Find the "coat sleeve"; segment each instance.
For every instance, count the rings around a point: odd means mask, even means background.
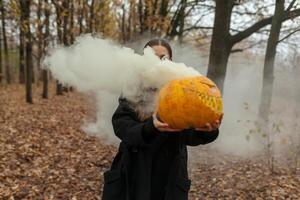
[[[196,146],[202,144],[207,144],[213,142],[218,137],[219,133],[219,129],[217,129],[213,131],[209,132],[203,131],[198,131],[194,129],[188,129],[182,133],[183,141],[186,145],[192,146]]]
[[[124,142],[130,145],[135,146],[146,146],[150,144],[151,142],[156,136],[159,131],[154,127],[152,116],[145,121],[143,122],[138,121],[136,115],[134,111],[129,105],[128,101],[124,99],[120,98],[119,99],[119,105],[112,117],[112,123],[115,135],[119,138]]]

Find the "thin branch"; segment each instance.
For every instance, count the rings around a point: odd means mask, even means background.
[[[250,49],[262,43],[262,41],[261,41],[254,43],[248,46],[249,47],[242,48],[238,48],[231,50],[231,53],[235,53],[242,52],[248,49]]]
[[[246,11],[242,12],[238,10],[233,10],[233,12],[231,13],[242,15],[246,14],[251,16],[251,15],[255,16],[263,10],[267,8],[276,5],[274,3],[260,7],[254,12],[248,11],[250,10],[246,7],[245,6],[245,10]]]
[[[194,26],[184,29],[184,33],[185,32],[196,29],[196,30],[199,29],[204,29],[211,30],[214,28],[212,27],[198,26]]]
[[[257,22],[243,31],[240,32],[230,37],[233,44],[237,43],[248,37],[255,32],[256,32],[262,28],[272,23],[273,16],[261,20]],[[296,9],[292,11],[285,11],[282,21],[284,21],[288,20],[292,18],[298,17],[300,14],[300,9]]]
[[[278,40],[277,44],[283,41],[291,36],[297,32],[299,32],[300,31],[300,27],[299,29],[297,29],[290,33],[284,37],[282,39]]]
[[[290,11],[296,2],[296,0],[293,0],[289,5],[287,9],[285,10]]]

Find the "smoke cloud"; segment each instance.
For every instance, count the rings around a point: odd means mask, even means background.
[[[54,77],[64,84],[75,87],[79,92],[92,94],[95,98],[95,102],[97,109],[97,121],[94,123],[87,123],[84,127],[85,131],[103,136],[110,141],[115,141],[115,137],[112,133],[111,117],[118,104],[117,99],[121,95],[134,102],[145,100],[150,102],[144,111],[154,110],[157,94],[153,95],[148,95],[143,91],[148,88],[161,88],[164,84],[173,79],[181,78],[191,76],[199,76],[200,74],[197,70],[182,63],[177,63],[166,60],[161,60],[156,56],[151,48],[146,48],[143,55],[136,54],[133,49],[120,46],[111,41],[93,37],[89,35],[79,37],[76,41],[75,44],[69,47],[59,47],[52,50],[49,56],[45,58],[45,64],[52,73]]]
[[[118,104],[117,99],[121,94],[132,101],[147,100],[154,103],[148,105],[144,110],[154,110],[156,95],[149,100],[143,89],[150,87],[159,88],[171,79],[198,75],[207,71],[207,57],[200,57],[204,53],[190,45],[184,44],[171,43],[173,51],[173,60],[177,62],[162,61],[155,56],[151,48],[145,49],[143,54],[143,47],[148,40],[144,37],[133,42],[126,44],[122,47],[111,41],[86,35],[78,38],[75,44],[70,47],[59,47],[52,50],[49,56],[45,59],[45,63],[54,76],[63,83],[75,87],[82,93],[87,93],[87,103],[93,102],[96,109],[96,120],[90,120],[86,119],[83,128],[88,133],[106,138],[108,142],[117,144],[118,140],[113,133],[111,122],[111,117]],[[201,158],[201,148],[210,148],[217,153],[247,157],[263,153],[268,145],[264,134],[270,134],[272,138],[272,149],[279,154],[287,154],[299,151],[299,94],[298,90],[299,80],[299,70],[296,72],[282,67],[283,65],[277,62],[274,85],[269,126],[272,126],[267,133],[259,133],[255,124],[258,117],[262,84],[263,56],[252,59],[250,55],[242,54],[232,55],[228,64],[223,96],[224,110],[224,116],[220,131],[219,138],[213,143],[204,147],[191,148],[190,152],[195,162]],[[277,131],[279,125],[280,132]],[[187,67],[186,65],[195,67]]]

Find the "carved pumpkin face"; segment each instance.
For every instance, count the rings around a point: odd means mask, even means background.
[[[199,76],[195,77],[191,77],[177,80],[173,80],[167,84],[161,89],[159,93],[158,106],[158,116],[163,122],[168,123],[171,128],[187,129],[188,128],[197,128],[204,127],[208,123],[212,123],[221,118],[222,112],[222,101],[221,94],[219,90],[215,84],[209,79],[203,76]]]

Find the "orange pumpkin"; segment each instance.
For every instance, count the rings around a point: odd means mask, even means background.
[[[215,84],[211,80],[204,76],[198,76],[194,77],[190,77],[171,81],[162,88],[159,93],[158,106],[158,115],[159,119],[166,123],[168,123],[171,128],[187,129],[188,128],[197,128],[204,127],[208,123],[212,123],[221,118],[222,112],[222,102],[221,93]]]

